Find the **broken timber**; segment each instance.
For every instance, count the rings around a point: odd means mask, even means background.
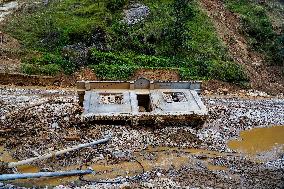
[[[85,108],[82,117],[84,121],[93,121],[98,123],[115,124],[115,123],[122,124],[129,123],[133,125],[161,125],[165,126],[170,125],[174,125],[201,126],[207,118],[208,114],[207,108],[206,108],[198,95],[201,91],[201,81],[179,81],[175,82],[161,81],[151,81],[141,78],[135,81],[77,81],[77,89],[80,104]]]

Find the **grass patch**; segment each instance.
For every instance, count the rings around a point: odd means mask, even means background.
[[[75,71],[75,67],[73,63],[64,59],[60,56],[48,53],[43,54],[29,57],[24,59],[22,69],[24,73],[29,74],[38,74],[55,75],[61,72],[63,72],[67,74],[71,74]]]
[[[123,65],[115,64],[100,64],[96,65],[90,65],[89,67],[93,70],[94,70],[97,76],[104,80],[127,80],[132,76],[134,72],[137,68],[136,66]]]
[[[21,66],[23,73],[25,73],[31,75],[45,75],[54,76],[62,72],[62,68],[57,64],[40,65],[24,63]]]
[[[204,79],[208,79],[212,78],[221,80],[229,82],[240,82],[247,81],[247,78],[241,66],[232,62],[228,61],[227,62],[214,60],[212,61],[192,61],[184,59],[179,59],[176,57],[160,57],[149,55],[137,55],[130,53],[126,53],[104,52],[93,49],[91,61],[90,60],[91,65],[90,67],[103,79],[126,79],[130,77],[136,69],[141,68],[148,68],[152,69],[159,68],[178,68],[180,72],[181,77],[183,80]]]
[[[22,70],[26,73],[36,73],[52,75],[60,70],[71,73],[80,67],[79,63],[71,61],[77,58],[68,58],[62,50],[65,45],[75,45],[79,42],[86,46],[88,54],[86,65],[90,66],[98,76],[104,79],[128,79],[137,68],[178,68],[183,79],[208,79],[212,78],[232,82],[241,82],[247,80],[242,68],[232,62],[224,45],[217,36],[213,25],[208,17],[200,8],[196,1],[169,0],[144,0],[140,2],[150,7],[150,15],[142,22],[130,26],[125,24],[121,21],[123,17],[123,8],[127,7],[130,1],[122,0],[92,1],[94,0],[67,0],[63,1],[55,0],[46,7],[39,7],[37,11],[16,16],[7,26],[5,30],[21,41],[25,48],[40,52],[41,56],[36,56],[26,60]],[[70,52],[70,56],[79,56],[83,53]]]
[[[39,6],[35,12],[24,12],[15,16],[5,27],[4,30],[20,40],[24,47],[45,52],[60,52],[63,46],[77,42],[81,42],[90,36],[95,26],[105,28],[108,20],[113,16],[106,8],[103,1],[96,3],[91,0],[63,0],[65,1],[56,0],[51,2],[50,2],[48,6]]]

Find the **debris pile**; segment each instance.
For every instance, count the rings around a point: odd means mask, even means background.
[[[239,137],[239,132],[243,130],[247,130],[258,127],[264,127],[271,126],[284,125],[284,99],[275,98],[265,99],[260,98],[258,99],[242,99],[235,97],[230,98],[210,98],[204,99],[206,106],[209,107],[209,118],[207,122],[203,128],[194,133],[203,141],[207,141],[207,144],[211,144],[207,147],[212,150],[223,151],[230,151],[227,147],[226,143],[231,139]]]
[[[278,98],[240,98],[227,96],[226,98],[208,97],[203,99],[210,112],[208,120],[200,130],[188,127],[178,126],[158,128],[152,127],[133,127],[126,125],[97,125],[84,123],[80,118],[82,110],[78,104],[78,97],[73,91],[29,89],[17,89],[0,87],[0,98],[0,134],[3,139],[1,143],[12,156],[14,161],[18,161],[40,156],[83,143],[88,143],[108,135],[112,135],[112,139],[106,144],[100,145],[95,148],[91,147],[84,148],[63,154],[49,159],[33,162],[32,165],[48,171],[61,171],[69,167],[73,168],[87,167],[95,164],[98,170],[94,169],[101,178],[93,181],[85,177],[74,184],[70,183],[55,188],[83,188],[152,187],[210,187],[239,188],[272,186],[270,188],[279,188],[283,183],[283,155],[274,153],[272,161],[257,163],[243,155],[235,153],[227,147],[227,143],[230,139],[238,137],[240,131],[258,127],[265,127],[273,125],[284,125],[284,99]],[[115,96],[107,95],[105,101],[119,103],[122,99]],[[221,170],[210,170],[207,166],[208,162],[214,166],[222,166],[226,168]],[[182,94],[169,94],[169,98],[182,98]],[[204,153],[207,149],[212,151]],[[121,180],[118,184],[117,179]],[[103,179],[104,183],[100,183]]]

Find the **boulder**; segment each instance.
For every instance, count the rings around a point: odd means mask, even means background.
[[[150,14],[150,8],[142,4],[136,3],[137,4],[132,4],[129,9],[123,11],[125,15],[123,20],[126,24],[131,25],[138,23],[142,21]]]

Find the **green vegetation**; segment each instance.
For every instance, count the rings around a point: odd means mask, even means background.
[[[61,72],[62,71],[60,66],[56,64],[52,64],[42,65],[28,64],[23,63],[21,66],[22,66],[22,68],[23,72],[32,75],[39,75],[37,74],[49,75],[53,76]]]
[[[23,66],[23,72],[30,74],[44,74],[53,75],[63,70],[67,73],[71,73],[81,66],[88,66],[95,70],[96,74],[103,79],[128,79],[137,68],[178,68],[183,79],[208,79],[212,78],[232,82],[240,82],[248,80],[241,66],[234,64],[227,54],[227,50],[215,33],[215,29],[207,16],[200,8],[197,2],[188,0],[142,0],[141,2],[149,7],[151,12],[144,21],[131,26],[123,23],[123,8],[127,7],[130,1],[124,0],[107,0],[103,1],[83,0],[56,0],[45,7],[39,7],[36,11],[25,12],[12,20],[5,30],[21,41],[25,48],[38,52],[41,55],[25,59]],[[83,62],[73,57],[82,55],[75,50],[63,51],[64,47],[68,45],[76,46],[77,42],[85,45],[87,54]]]
[[[109,10],[114,12],[115,11],[121,10],[124,6],[128,4],[128,0],[107,0],[106,3],[106,8]]]
[[[135,69],[143,67],[144,68],[180,68],[181,77],[186,80],[191,79],[200,79],[217,78],[221,80],[231,82],[240,81],[244,81],[246,77],[240,66],[229,61],[228,62],[212,61],[192,61],[189,59],[179,59],[175,57],[170,58],[147,55],[137,55],[129,53],[122,53],[104,52],[93,50],[92,55],[92,64],[93,65],[89,66],[95,70],[99,77],[107,79],[112,79],[116,78],[123,79],[129,78]]]
[[[64,59],[60,56],[48,53],[46,53],[39,56],[34,56],[27,58],[23,59],[22,69],[24,73],[31,74],[36,74],[51,75],[55,75],[61,72],[63,72],[67,74],[72,74],[75,70],[75,65],[71,62]]]
[[[256,3],[249,0],[225,0],[226,4],[230,10],[237,13],[241,15],[242,25],[243,29],[249,40],[251,47],[257,51],[266,55],[268,61],[273,64],[278,65],[284,65],[284,32],[282,29],[282,34],[277,34],[273,29],[272,24],[265,6],[262,6]]]

